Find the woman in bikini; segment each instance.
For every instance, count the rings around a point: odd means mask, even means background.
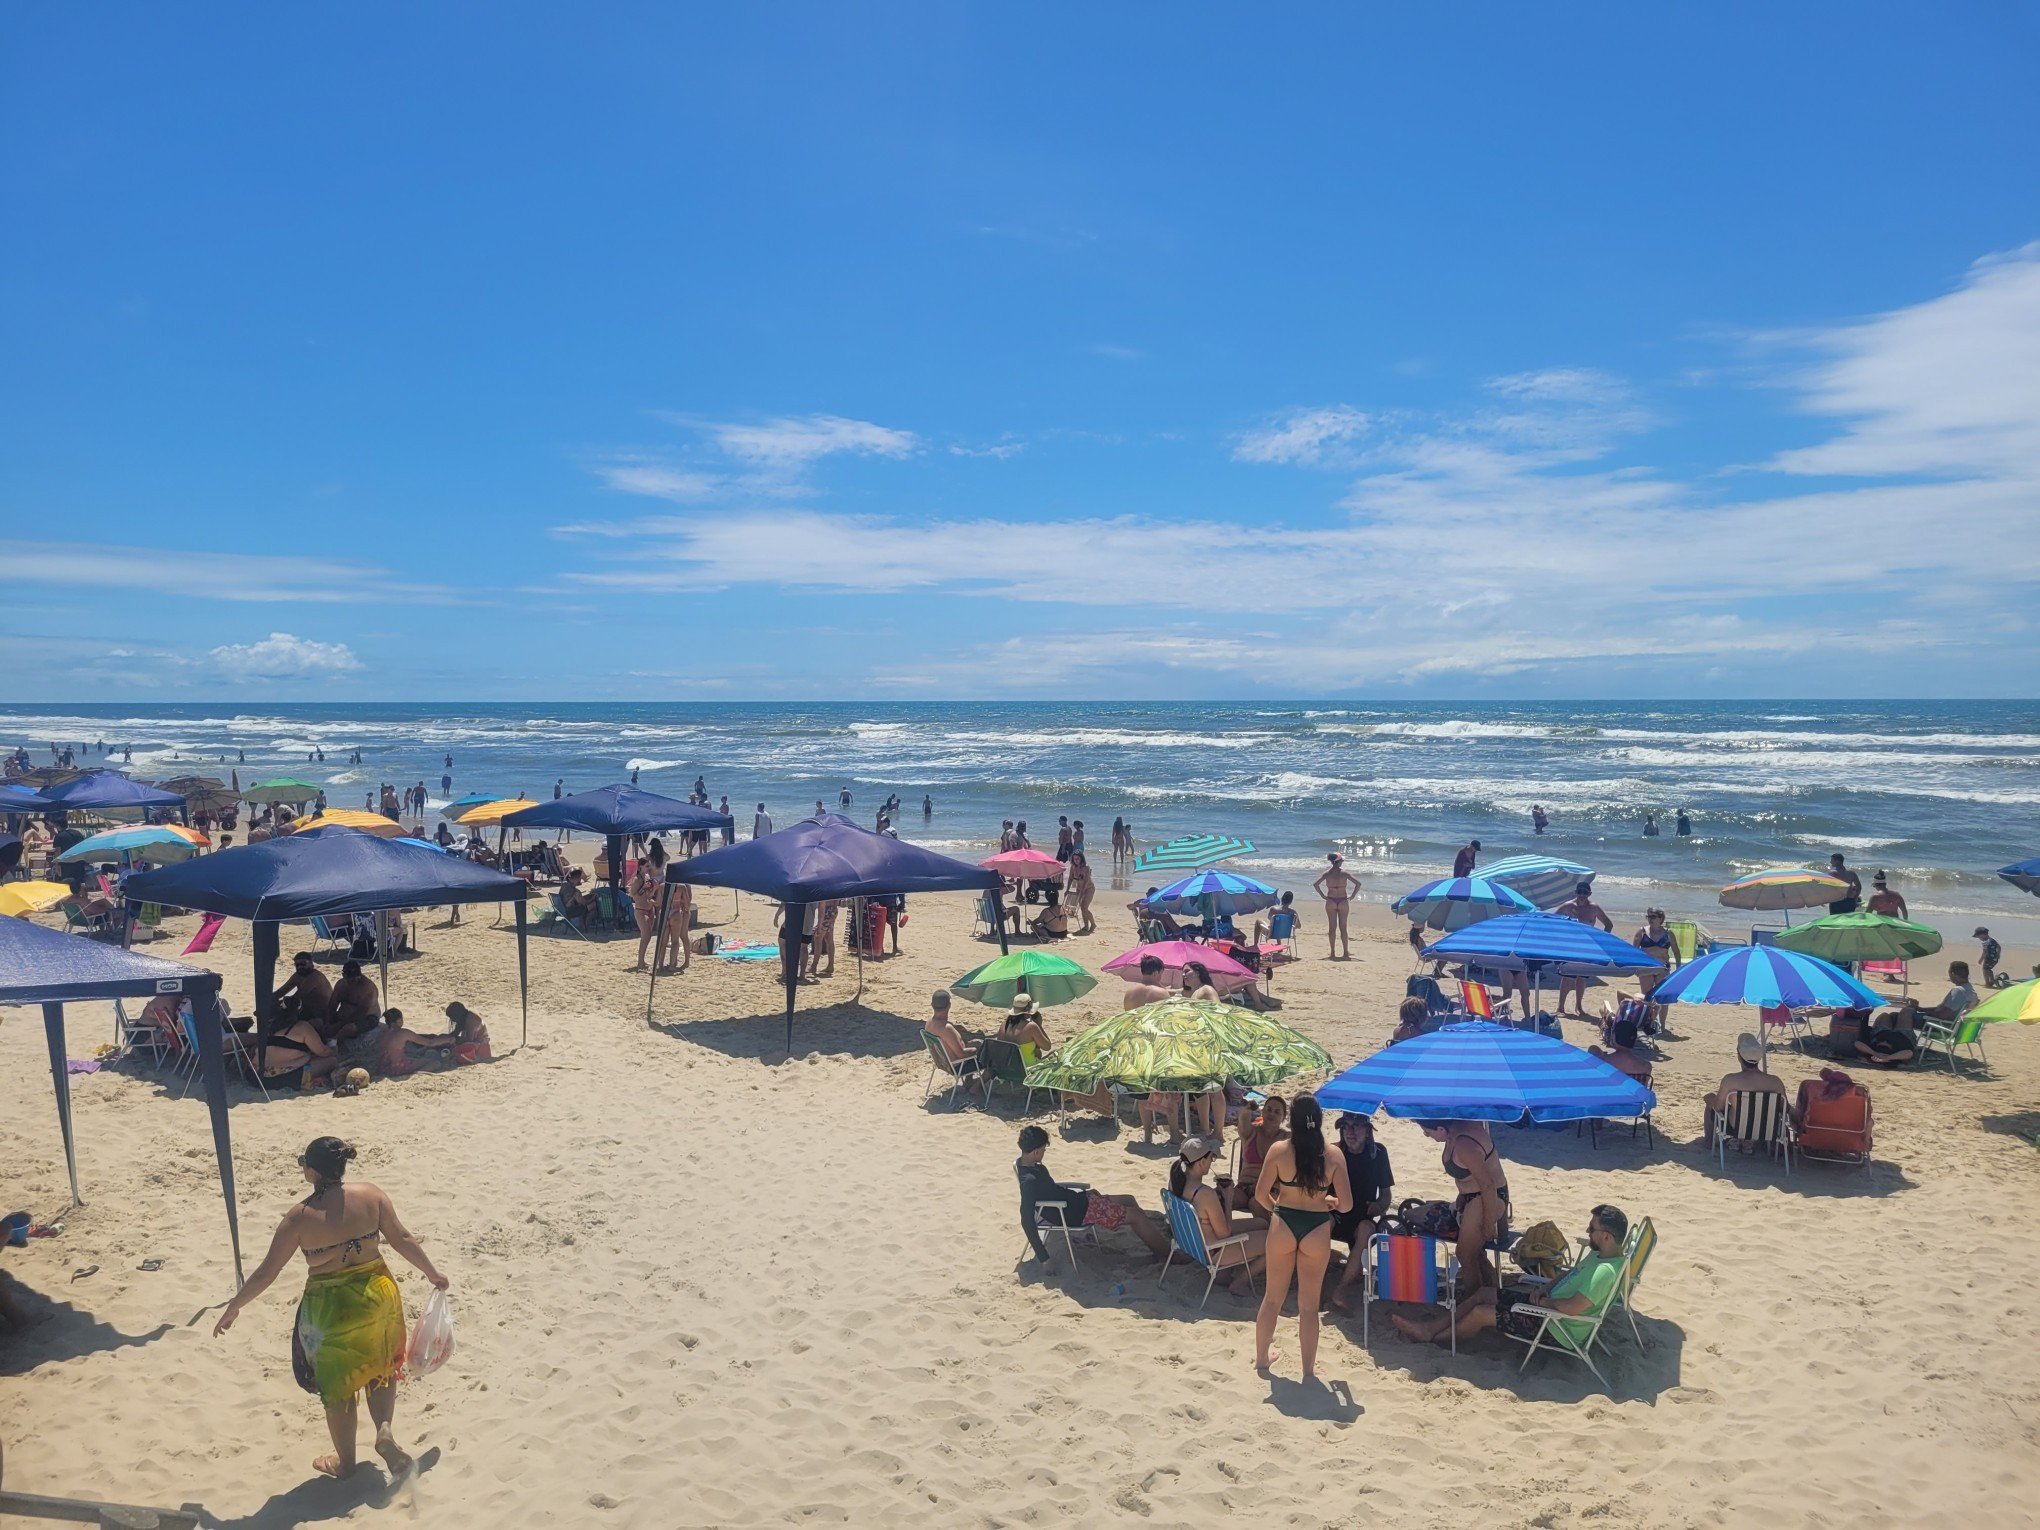
[[[1256,1369],[1265,1374],[1272,1368],[1274,1333],[1293,1278],[1297,1289],[1300,1358],[1303,1381],[1313,1381],[1319,1331],[1321,1291],[1330,1256],[1330,1226],[1334,1212],[1350,1212],[1353,1202],[1343,1154],[1326,1152],[1320,1104],[1312,1093],[1298,1094],[1290,1109],[1290,1138],[1269,1148],[1256,1183],[1255,1201],[1274,1212],[1265,1245],[1267,1282],[1256,1320]]]
[[[1499,1279],[1485,1247],[1504,1236],[1509,1208],[1509,1191],[1501,1162],[1486,1124],[1474,1121],[1427,1121],[1420,1123],[1426,1136],[1443,1144],[1442,1166],[1457,1188],[1453,1209],[1458,1220],[1457,1255],[1461,1270],[1474,1278],[1476,1286],[1493,1286]]]
[[[1256,1212],[1255,1195],[1261,1168],[1269,1151],[1277,1144],[1287,1139],[1288,1100],[1278,1095],[1270,1095],[1262,1103],[1259,1116],[1241,1136],[1240,1183],[1235,1187],[1234,1210]]]
[[[1240,1233],[1247,1233],[1242,1263],[1239,1251],[1227,1250],[1224,1268],[1231,1273],[1228,1289],[1235,1295],[1247,1294],[1264,1261],[1267,1231],[1255,1220],[1233,1217],[1219,1190],[1206,1180],[1216,1160],[1217,1146],[1211,1139],[1192,1137],[1184,1143],[1170,1169],[1170,1192],[1191,1206],[1209,1246]]]
[[[1342,959],[1350,959],[1350,939],[1348,929],[1349,904],[1352,895],[1360,889],[1360,880],[1343,870],[1343,857],[1333,851],[1326,856],[1330,867],[1312,884],[1324,902],[1328,921],[1329,954],[1331,959]]]
[[[1097,927],[1092,908],[1096,892],[1095,880],[1083,850],[1074,850],[1069,861],[1069,897],[1075,901],[1082,923],[1077,933],[1082,936],[1094,933]]]
[[[636,963],[631,971],[647,971],[647,953],[659,931],[659,910],[667,865],[666,852],[662,841],[654,838],[644,854],[637,859],[628,888],[632,900],[634,915],[640,934]]]
[[[313,1191],[282,1218],[266,1257],[226,1307],[213,1332],[216,1337],[230,1330],[242,1309],[269,1287],[298,1252],[305,1256],[309,1276],[297,1316],[293,1363],[302,1383],[321,1397],[335,1451],[314,1461],[317,1472],[344,1477],[357,1466],[357,1394],[366,1391],[377,1451],[394,1477],[410,1468],[413,1460],[393,1439],[395,1384],[406,1346],[402,1296],[380,1254],[384,1241],[443,1291],[449,1283],[400,1221],[387,1194],[371,1184],[343,1185],[346,1164],[356,1156],[354,1147],[331,1136],[315,1139],[298,1160]]]

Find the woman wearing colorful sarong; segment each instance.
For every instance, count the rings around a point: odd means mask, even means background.
[[[266,1257],[226,1308],[213,1333],[225,1334],[245,1306],[272,1284],[297,1252],[305,1255],[309,1276],[297,1315],[293,1363],[300,1385],[319,1394],[336,1452],[314,1460],[315,1470],[334,1477],[346,1476],[357,1466],[357,1394],[366,1390],[376,1450],[394,1476],[408,1469],[413,1460],[393,1439],[395,1385],[407,1344],[403,1308],[397,1285],[380,1256],[379,1243],[386,1242],[441,1290],[449,1284],[399,1219],[387,1194],[370,1184],[343,1185],[345,1169],[357,1150],[335,1136],[315,1138],[299,1160],[313,1192],[283,1216]]]

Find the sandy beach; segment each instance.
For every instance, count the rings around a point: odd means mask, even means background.
[[[275,1527],[332,1520],[502,1525],[1202,1523],[1227,1513],[1285,1525],[1848,1524],[2023,1523],[2040,1477],[2040,1299],[2023,1273],[2040,1261],[2040,1033],[2007,1025],[1989,1033],[1990,1067],[1873,1078],[1879,1141],[1870,1171],[1733,1159],[1724,1174],[1700,1148],[1700,1097],[1729,1068],[1743,1010],[1680,1007],[1656,1068],[1658,1149],[1616,1132],[1497,1131],[1519,1214],[1578,1232],[1596,1201],[1654,1218],[1664,1242],[1638,1299],[1648,1350],[1615,1340],[1608,1391],[1583,1370],[1484,1336],[1456,1357],[1352,1320],[1327,1323],[1319,1390],[1296,1383],[1293,1317],[1272,1383],[1252,1371],[1252,1304],[1217,1291],[1203,1313],[1184,1273],[1161,1292],[1144,1250],[1123,1234],[1051,1280],[1024,1260],[1012,1169],[1018,1102],[958,1110],[922,1100],[929,1070],[916,1033],[928,995],[996,949],[971,939],[968,897],[914,899],[901,957],[868,964],[860,1005],[851,961],[805,995],[788,1062],[772,968],[704,959],[660,988],[657,1026],[647,1029],[634,942],[534,936],[532,1044],[517,1052],[513,938],[484,911],[425,917],[422,953],[393,967],[390,1001],[427,1018],[458,997],[488,1018],[501,1059],[490,1065],[374,1086],[358,1097],[236,1095],[233,1125],[248,1264],[301,1186],[293,1158],[314,1135],[343,1135],[451,1279],[461,1347],[445,1370],[403,1388],[398,1426],[423,1468],[395,1486],[374,1466],[340,1482],[310,1476],[325,1430],[288,1365],[295,1271],[217,1341],[209,1331],[233,1281],[203,1104],[149,1074],[110,1071],[73,1080],[83,1206],[55,1237],[0,1256],[39,1323],[0,1342],[0,1425],[9,1488],[206,1509],[218,1524]],[[1385,1040],[1410,962],[1399,925],[1368,909],[1350,963],[1325,961],[1312,907],[1299,961],[1278,978],[1284,1016],[1347,1065]],[[37,1014],[11,1010],[0,1029],[7,1206],[62,1213],[64,1170]],[[1157,1206],[1171,1150],[1081,1118],[1049,1148],[1050,1169]],[[1408,1122],[1382,1125],[1400,1196],[1446,1192],[1435,1149]],[[1093,970],[1134,942],[1121,902],[1100,890],[1101,931],[1063,948]],[[237,1013],[250,1007],[247,926],[231,924],[210,955]],[[768,905],[709,893],[708,927],[769,939]],[[1119,1008],[1110,982],[1049,1018],[1058,1039]],[[104,1006],[73,1007],[70,1051],[84,1057],[111,1032]],[[1820,1063],[1774,1052],[1789,1088]],[[174,955],[196,920],[181,916],[153,950]],[[413,1316],[426,1284],[397,1269]]]

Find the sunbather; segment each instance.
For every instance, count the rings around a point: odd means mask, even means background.
[[[1021,993],[1016,995],[1000,1030],[1000,1039],[1010,1042],[1021,1049],[1024,1060],[1030,1062],[1052,1050],[1053,1044],[1039,1020],[1037,1007],[1031,994]]]
[[[1588,1048],[1590,1053],[1605,1060],[1629,1077],[1637,1079],[1648,1079],[1652,1073],[1651,1062],[1635,1050],[1638,1039],[1638,1028],[1634,1020],[1622,1019],[1614,1022],[1610,1030],[1611,1046],[1592,1046]]]
[[[980,1042],[966,1035],[951,1020],[951,996],[946,990],[936,990],[931,996],[931,1015],[924,1028],[941,1042],[950,1061],[955,1064],[960,1075],[968,1076],[979,1072],[984,1066],[979,1052]]]
[[[1884,1067],[1902,1066],[1915,1060],[1917,1053],[1917,1039],[1914,1027],[1916,1008],[1900,1007],[1873,1018],[1859,1033],[1853,1049],[1858,1059],[1873,1066]]]
[[[1389,1207],[1393,1190],[1393,1172],[1386,1149],[1376,1141],[1372,1116],[1349,1110],[1340,1115],[1337,1144],[1345,1162],[1353,1203],[1352,1208],[1333,1217],[1332,1237],[1349,1245],[1342,1271],[1331,1298],[1332,1306],[1346,1310],[1346,1290],[1359,1279],[1366,1266],[1367,1249]]]
[[[1757,1092],[1786,1093],[1781,1079],[1761,1069],[1763,1048],[1755,1034],[1743,1033],[1737,1038],[1736,1047],[1741,1069],[1723,1078],[1716,1091],[1703,1096],[1705,1119],[1703,1133],[1704,1142],[1712,1145],[1716,1117],[1731,1094]]]
[[[276,1015],[287,1022],[302,1019],[323,1023],[330,1012],[333,986],[316,965],[311,952],[297,952],[293,959],[293,975],[275,991]]]
[[[1287,1140],[1288,1100],[1280,1095],[1270,1095],[1261,1102],[1259,1114],[1241,1135],[1240,1182],[1235,1188],[1233,1210],[1252,1211],[1256,1209],[1253,1199],[1253,1188],[1258,1179],[1261,1165],[1267,1154],[1277,1143]]]
[[[1025,1235],[1045,1274],[1055,1274],[1055,1265],[1042,1241],[1038,1207],[1041,1201],[1063,1201],[1062,1216],[1070,1228],[1089,1226],[1103,1231],[1132,1230],[1158,1260],[1165,1257],[1171,1245],[1166,1231],[1129,1195],[1109,1195],[1078,1185],[1057,1183],[1044,1164],[1049,1139],[1047,1131],[1037,1125],[1022,1127],[1018,1139],[1020,1154],[1016,1167],[1020,1183],[1020,1216]]]
[[[1255,1219],[1234,1217],[1218,1187],[1206,1182],[1219,1150],[1213,1140],[1195,1136],[1185,1141],[1170,1168],[1170,1191],[1193,1208],[1208,1247],[1241,1232],[1247,1235],[1242,1262],[1238,1252],[1228,1250],[1225,1267],[1231,1274],[1228,1289],[1235,1295],[1247,1294],[1264,1261],[1267,1225]]]
[[[291,1021],[254,1045],[263,1077],[268,1085],[306,1090],[325,1082],[344,1060],[327,1044],[311,1020],[299,1019]]]
[[[1548,1289],[1513,1285],[1480,1288],[1448,1314],[1426,1322],[1395,1315],[1390,1319],[1403,1334],[1423,1342],[1439,1342],[1455,1329],[1458,1342],[1493,1326],[1525,1340],[1535,1337],[1543,1322],[1541,1314],[1516,1310],[1526,1305],[1547,1308],[1581,1321],[1562,1324],[1569,1339],[1583,1343],[1593,1330],[1591,1320],[1602,1312],[1618,1290],[1629,1219],[1617,1207],[1595,1206],[1587,1230],[1592,1252]]]
[[[350,1040],[373,1031],[377,1024],[380,996],[374,981],[365,975],[359,961],[349,960],[343,964],[341,980],[333,987],[327,1020],[322,1030],[330,1041]]]

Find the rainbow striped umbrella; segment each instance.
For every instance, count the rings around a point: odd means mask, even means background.
[[[1827,905],[1850,896],[1848,883],[1828,874],[1803,867],[1766,869],[1737,879],[1720,890],[1719,901],[1723,906],[1744,910],[1787,911],[1794,909]]]

